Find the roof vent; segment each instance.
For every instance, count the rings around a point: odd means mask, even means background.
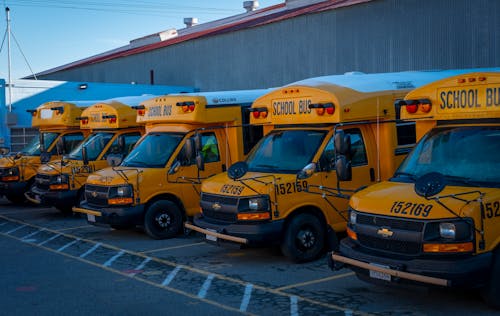
[[[146,45],[164,41],[173,38],[177,36],[177,30],[173,28],[168,30],[153,34],[132,40],[130,42],[131,47],[133,47],[133,48]]]
[[[198,18],[190,17],[186,18],[185,17],[183,21],[187,28],[191,27],[198,24]]]
[[[247,12],[249,12],[253,11],[259,7],[259,2],[255,0],[251,0],[253,1],[244,1],[243,3],[243,7],[245,8]]]

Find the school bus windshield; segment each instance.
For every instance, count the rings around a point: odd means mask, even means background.
[[[25,155],[30,156],[39,156],[40,154],[40,146],[39,137],[34,137],[22,150],[21,152]],[[48,148],[53,142],[57,137],[60,133],[49,132],[45,132],[44,135],[44,143],[45,149],[49,149]]]
[[[87,150],[87,154],[88,160],[96,160],[99,155],[113,137],[115,133],[105,132],[97,132],[99,133],[94,133],[90,135],[87,139],[76,147],[68,156],[71,159],[82,160],[82,147],[85,146]]]
[[[326,134],[326,131],[298,130],[284,130],[272,132],[264,138],[249,155],[247,159],[247,163],[250,171],[261,172],[273,172],[296,173],[309,163],[316,153]]]
[[[149,133],[130,153],[124,160],[121,165],[129,167],[163,168],[172,154],[173,153],[184,136],[184,134],[164,133]]]
[[[453,185],[500,187],[500,148],[500,126],[483,126],[477,127],[437,128],[426,135],[409,155],[396,172],[395,176],[413,180],[427,173],[438,172],[444,175],[448,184]]]

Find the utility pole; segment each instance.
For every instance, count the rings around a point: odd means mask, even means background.
[[[12,87],[11,74],[11,48],[10,39],[11,35],[10,22],[10,9],[7,7],[5,8],[7,20],[7,34],[8,64],[8,91],[9,95],[8,104],[8,111],[12,113],[12,90],[11,85]]]

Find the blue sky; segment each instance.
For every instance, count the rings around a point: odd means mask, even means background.
[[[200,23],[211,21],[244,12],[243,0],[133,0],[0,0],[2,5],[0,16],[0,32],[3,39],[7,27],[5,7],[10,7],[11,29],[15,38],[11,38],[11,75],[13,80],[32,74],[22,54],[24,54],[34,73],[42,71],[128,44],[130,40],[172,28],[184,28],[183,17],[197,17]],[[0,54],[0,78],[8,78],[7,56],[7,39],[5,39]],[[259,0],[261,8],[284,2],[284,0]]]

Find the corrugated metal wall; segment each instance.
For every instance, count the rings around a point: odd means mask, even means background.
[[[137,55],[48,75],[43,78],[78,81],[122,82],[150,83],[150,70],[154,70],[154,84],[183,85],[195,86],[204,91],[261,88],[278,86],[309,77],[353,71],[361,71],[366,73],[434,69],[470,68],[500,66],[500,0],[377,0],[372,2],[304,16],[250,29],[191,41]]]

